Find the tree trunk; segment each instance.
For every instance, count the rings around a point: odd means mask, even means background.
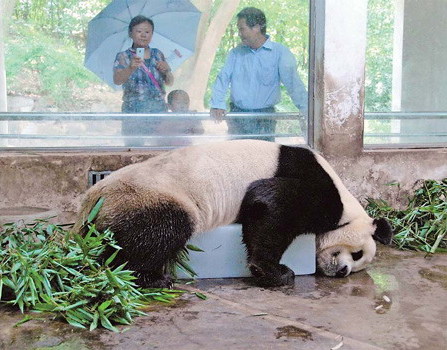
[[[200,49],[206,35],[209,24],[210,13],[211,13],[213,2],[212,0],[193,0],[191,1],[202,14],[201,17],[197,32],[196,45],[195,51],[194,55],[184,62],[174,73],[174,83],[171,90],[179,89],[183,89],[189,93],[191,84],[190,85],[191,80],[194,75],[194,69]]]
[[[239,5],[240,0],[223,0],[208,27],[210,13],[212,5],[212,1],[208,0],[197,0],[193,3],[202,12],[202,16],[199,28],[198,35],[196,53],[193,58],[179,69],[176,73],[176,79],[175,88],[181,88],[187,91],[190,96],[191,102],[190,106],[191,110],[204,111],[204,97],[206,90],[209,75],[215,55],[217,49],[229,23],[233,17],[235,12]]]

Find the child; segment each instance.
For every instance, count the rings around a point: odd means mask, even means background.
[[[175,136],[182,136],[203,134],[204,130],[200,121],[190,120],[173,120],[171,121],[163,121],[159,127],[158,131],[158,135]],[[190,101],[189,96],[185,90],[172,90],[167,97],[167,105],[169,110],[174,113],[190,113],[189,108]],[[167,137],[162,139],[163,146],[185,146],[193,143],[193,141],[188,139],[182,138]]]
[[[171,112],[180,113],[186,113],[190,112],[189,109],[190,100],[189,96],[187,92],[183,90],[173,90],[168,94],[167,98],[167,102],[168,108]]]

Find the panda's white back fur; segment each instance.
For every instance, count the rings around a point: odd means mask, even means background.
[[[176,201],[182,205],[192,218],[195,225],[195,234],[234,222],[238,214],[239,208],[247,187],[252,182],[258,179],[273,177],[277,168],[280,145],[269,142],[250,140],[234,140],[236,141],[199,145],[175,150],[147,160],[143,162],[125,167],[111,174],[99,183],[100,188],[113,187],[115,183],[125,182],[155,194],[170,196],[174,195]]]

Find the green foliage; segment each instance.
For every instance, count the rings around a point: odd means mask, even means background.
[[[113,259],[120,248],[116,244],[110,231],[98,232],[94,224],[90,224],[88,232],[85,236],[71,235],[61,226],[54,225],[44,221],[38,221],[29,225],[5,224],[0,233],[1,244],[0,257],[0,300],[5,303],[18,306],[21,311],[30,310],[40,312],[51,312],[64,319],[71,325],[92,330],[100,326],[117,332],[116,324],[130,324],[135,316],[144,315],[140,308],[151,302],[169,302],[183,292],[174,290],[146,289],[137,288],[134,282],[136,278],[133,272],[125,269],[125,266],[111,267]],[[116,249],[115,253],[102,264],[100,256],[108,246]]]
[[[110,2],[110,0],[65,0],[61,1],[47,0],[18,0],[14,12],[14,22],[19,21],[18,25],[13,23],[13,28],[18,28],[23,21],[33,27],[38,28],[40,32],[47,36],[66,41],[69,41],[78,48],[82,48],[82,45],[85,40],[88,21],[94,17],[98,12]]]
[[[392,110],[392,88],[393,54],[394,16],[394,10],[395,2],[386,0],[368,0],[367,37],[366,56],[365,79],[365,112],[388,112]],[[389,133],[391,130],[391,122],[388,120],[370,120],[365,122],[365,132],[372,133]],[[381,138],[368,138],[368,143],[381,143],[385,141]]]
[[[72,90],[74,86],[81,88],[87,86],[88,83],[100,81],[95,75],[84,68],[81,62],[83,61],[83,54],[69,43],[44,34],[36,30],[34,26],[16,23],[17,28],[13,35],[9,36],[6,46],[6,53],[5,57],[7,68],[7,82],[10,90],[19,89],[23,79],[31,79],[38,76],[39,92],[51,96],[57,104],[61,104],[65,100],[72,99]]]
[[[447,178],[441,181],[429,180],[423,182],[420,188],[415,191],[413,196],[409,199],[407,208],[403,210],[398,210],[391,207],[386,201],[382,200],[368,199],[367,212],[373,217],[383,217],[388,219],[392,226],[395,233],[393,241],[399,249],[406,249],[422,251],[431,253],[440,252],[447,252]]]
[[[368,5],[366,63],[365,100],[365,112],[384,112],[391,111],[392,81],[393,45],[394,21],[394,2],[386,0],[369,0]],[[377,128],[381,125],[375,125]]]

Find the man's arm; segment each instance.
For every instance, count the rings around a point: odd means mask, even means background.
[[[280,78],[293,102],[303,116],[307,117],[308,109],[308,93],[305,86],[299,76],[297,72],[297,67],[296,60],[294,56],[287,47],[283,47],[283,52],[282,52],[279,64],[279,70]]]
[[[233,51],[230,52],[223,67],[219,73],[213,85],[210,103],[211,109],[211,116],[217,119],[221,119],[225,116],[226,112],[226,101],[225,101],[233,70],[234,62],[234,58]]]

